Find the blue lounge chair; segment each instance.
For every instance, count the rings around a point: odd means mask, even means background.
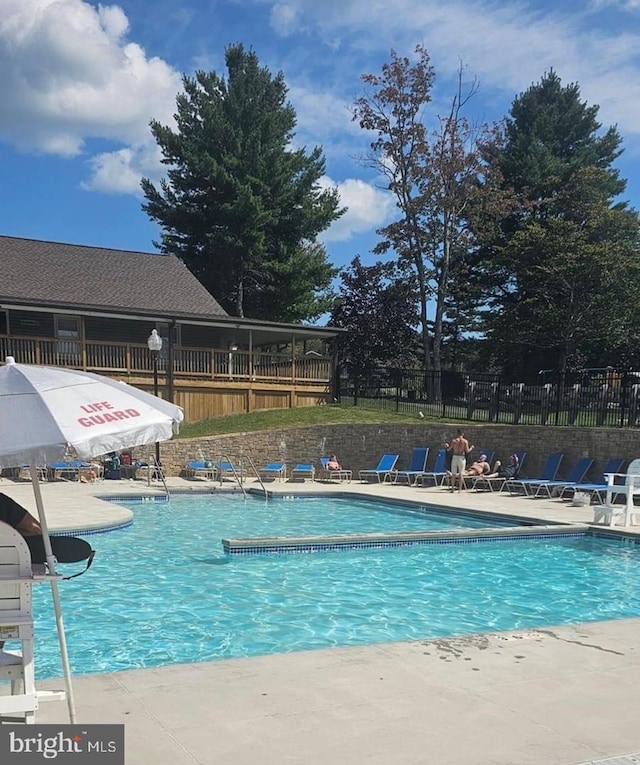
[[[213,463],[213,468],[215,471],[215,477],[220,479],[221,482],[226,477],[242,482],[243,476],[242,466],[239,464],[235,464],[227,460],[221,460]]]
[[[259,472],[260,479],[265,478],[269,478],[282,481],[286,478],[286,464],[282,462],[272,462],[259,469],[258,474]]]
[[[530,488],[539,486],[543,482],[555,480],[560,465],[564,456],[564,453],[551,453],[547,458],[545,462],[539,478],[520,478],[508,482],[508,487],[511,494],[518,493],[518,488],[521,488],[524,494],[528,496]]]
[[[429,452],[429,447],[413,447],[411,461],[408,469],[398,470],[394,470],[389,474],[389,478],[394,484],[399,482],[402,479],[406,479],[408,485],[415,485],[418,476],[423,474],[425,470]]]
[[[311,463],[298,463],[293,469],[291,473],[292,479],[299,479],[306,480],[306,478],[311,478],[309,479],[314,480],[315,476],[315,466]]]
[[[620,458],[612,458],[607,461],[600,476],[599,481],[591,483],[578,483],[565,486],[559,495],[563,499],[574,495],[576,491],[584,492],[592,495],[596,495],[600,503],[604,503],[604,499],[607,489],[607,475],[620,473],[625,460]]]
[[[567,485],[574,484],[581,482],[586,474],[593,464],[594,460],[592,458],[582,457],[576,463],[570,472],[566,480],[551,480],[539,483],[533,496],[535,498],[546,495],[550,499],[555,491],[557,496]]]
[[[425,471],[415,479],[414,485],[420,483],[423,487],[426,481],[433,481],[435,485],[441,484],[448,473],[447,468],[447,449],[441,449],[437,452],[434,464],[431,471]]]
[[[477,477],[473,482],[472,489],[479,491],[483,490],[496,491],[501,492],[507,483],[517,479],[522,469],[526,456],[526,451],[515,451],[510,454],[515,454],[518,460],[517,471],[514,476],[509,478],[497,476],[492,477],[482,476]]]
[[[52,470],[53,480],[61,480],[72,481],[80,479],[81,470],[91,468],[91,463],[79,460],[70,460],[66,461],[59,461],[51,463],[47,466],[51,472]]]
[[[372,478],[376,477],[379,483],[384,482],[392,471],[393,471],[399,458],[399,454],[391,454],[389,453],[382,456],[376,468],[358,471],[360,480],[365,482]]]
[[[343,480],[352,481],[352,471],[347,469],[339,468],[341,469],[329,469],[328,465],[330,458],[326,456],[320,458],[321,467],[322,469],[321,478],[325,480],[336,480],[341,481]]]
[[[203,477],[207,479],[214,479],[216,474],[216,469],[210,461],[204,460],[189,460],[185,467],[185,472],[187,476],[192,478],[199,477]]]

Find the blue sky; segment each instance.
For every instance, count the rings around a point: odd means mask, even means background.
[[[578,81],[584,101],[600,105],[599,119],[605,127],[617,123],[626,150],[617,164],[629,184],[624,197],[640,209],[640,0],[566,0],[562,3],[467,0],[125,0],[111,5],[78,0],[0,0],[0,234],[152,252],[158,230],[140,209],[139,177],[159,178],[162,172],[148,126],[151,117],[170,124],[182,75],[202,68],[224,74],[224,48],[237,41],[255,50],[261,62],[274,72],[282,70],[298,117],[297,144],[323,147],[327,161],[326,185],[336,185],[349,212],[323,236],[330,259],[336,266],[346,265],[358,253],[369,264],[377,227],[392,219],[394,206],[359,159],[367,151],[368,137],[350,119],[349,107],[362,92],[361,73],[379,73],[391,50],[410,57],[417,43],[428,49],[437,75],[432,114],[445,110],[454,91],[457,69],[462,61],[468,81],[477,77],[480,87],[468,115],[490,122],[504,117],[514,98],[553,66],[565,84]]]

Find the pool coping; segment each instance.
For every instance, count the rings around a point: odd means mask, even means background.
[[[509,527],[478,529],[462,529],[427,531],[377,532],[361,534],[329,535],[318,535],[298,537],[253,537],[222,539],[222,543],[225,554],[234,555],[252,555],[261,554],[319,552],[365,549],[375,549],[421,545],[446,544],[469,544],[473,543],[540,539],[553,539],[588,535],[590,530],[586,524],[576,524],[568,525],[554,524],[549,525]]]
[[[431,544],[464,544],[513,540],[546,539],[585,535],[640,544],[640,535],[624,527],[612,527],[590,522],[570,523],[548,519],[541,523],[540,517],[506,513],[498,513],[475,507],[453,507],[438,502],[435,496],[427,502],[424,497],[392,497],[366,492],[351,492],[347,486],[329,492],[321,488],[302,491],[294,489],[275,492],[257,487],[250,487],[244,491],[252,500],[285,501],[300,498],[346,498],[421,510],[428,512],[451,512],[458,516],[504,522],[513,522],[514,526],[489,527],[482,529],[450,529],[430,531],[384,532],[338,535],[315,535],[299,537],[251,537],[220,539],[226,555],[242,555],[298,553],[363,549],[374,549]],[[171,496],[208,496],[223,494],[239,496],[243,492],[236,486],[228,486],[174,488],[169,494],[144,492],[133,494],[108,494],[99,496],[101,500],[114,503],[124,502],[133,504],[164,503],[170,502]],[[131,521],[88,530],[62,533],[93,534],[116,530],[131,525]]]

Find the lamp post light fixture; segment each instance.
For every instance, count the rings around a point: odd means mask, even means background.
[[[153,391],[155,396],[158,397],[158,357],[162,348],[163,342],[162,338],[158,333],[156,329],[153,329],[147,340],[148,347],[152,355],[153,369]],[[159,442],[155,442],[155,453],[156,465],[160,466],[160,446]]]

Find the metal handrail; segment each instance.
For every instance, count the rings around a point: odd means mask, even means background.
[[[223,460],[227,462],[230,466],[232,472],[243,494],[243,498],[246,499],[246,491],[244,488],[242,480],[242,465],[240,475],[237,474],[236,468],[232,460],[228,455],[225,454],[220,456],[218,467],[220,474],[220,480],[221,486],[223,479],[222,475],[222,471],[220,468],[220,464]]]
[[[267,496],[267,491],[259,471],[257,470],[253,461],[250,456],[246,455],[245,458],[246,458],[261,486],[266,498]]]
[[[151,484],[151,470],[153,469],[159,475],[159,479],[162,481],[168,501],[170,500],[170,495],[168,486],[160,463],[156,459],[154,454],[148,459],[150,459],[149,463],[147,467],[147,485],[150,486]]]

